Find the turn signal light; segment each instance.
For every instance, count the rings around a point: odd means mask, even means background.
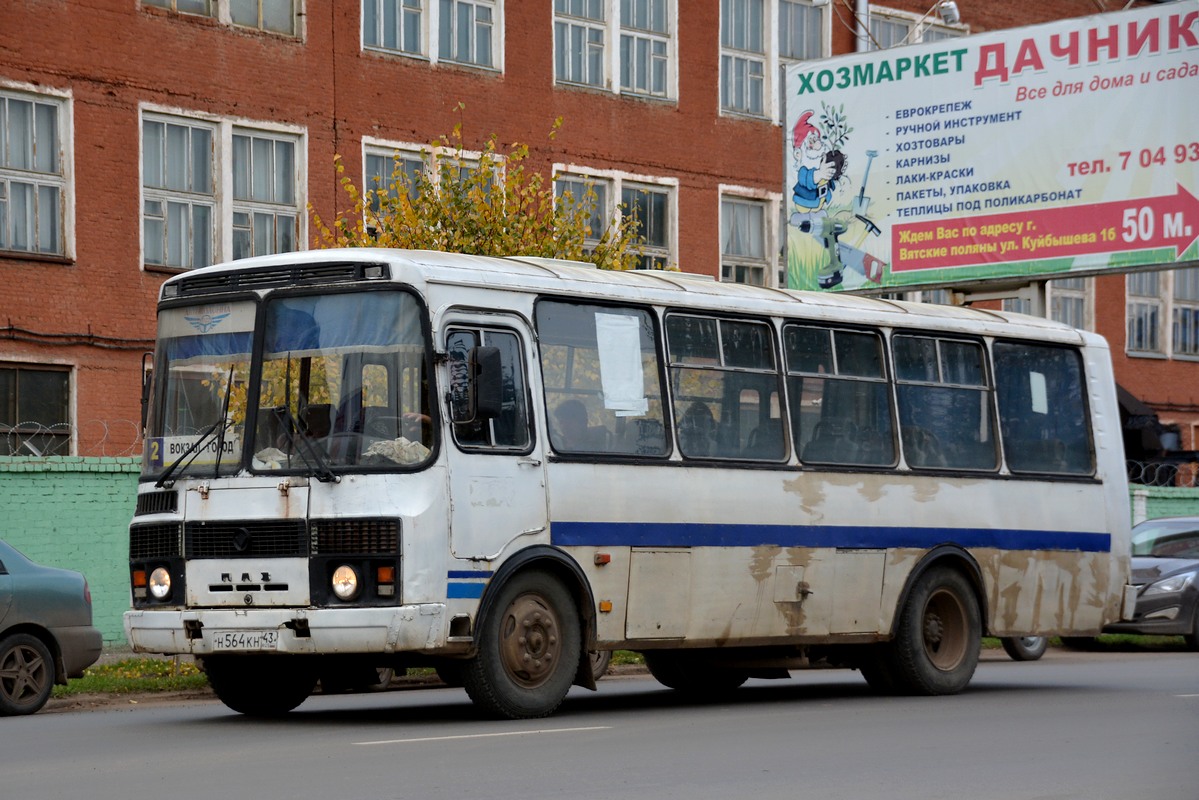
[[[132,571],[132,583],[134,587],[146,588],[147,583],[147,572],[143,569]]]

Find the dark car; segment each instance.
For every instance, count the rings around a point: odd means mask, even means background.
[[[1132,529],[1132,582],[1139,587],[1133,621],[1106,625],[1103,632],[1162,635],[1184,635],[1188,649],[1199,650],[1199,516],[1148,519]]]
[[[55,683],[65,684],[68,678],[80,677],[84,670],[100,657],[102,642],[101,632],[92,625],[92,601],[86,578],[78,572],[36,564],[5,542],[0,541],[0,716],[32,714],[41,709],[48,700]]]

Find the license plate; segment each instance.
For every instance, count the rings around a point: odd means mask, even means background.
[[[212,631],[212,651],[267,651],[276,650],[278,646],[278,630],[251,630],[249,631]]]

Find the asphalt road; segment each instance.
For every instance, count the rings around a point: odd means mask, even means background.
[[[1199,791],[1199,655],[1184,653],[1076,653],[1053,649],[1039,662],[1017,663],[988,651],[969,690],[957,697],[895,698],[873,696],[857,672],[799,671],[788,681],[752,681],[724,702],[687,703],[646,676],[606,678],[595,693],[574,689],[557,716],[541,721],[498,722],[479,719],[462,690],[439,688],[311,698],[287,719],[266,722],[237,716],[214,700],[124,703],[88,711],[64,711],[0,720],[0,799],[27,800],[62,798],[284,798],[288,800],[518,798],[657,798],[906,800],[1062,800],[1197,800]]]

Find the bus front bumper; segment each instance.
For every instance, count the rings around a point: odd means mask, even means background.
[[[209,655],[216,653],[269,652],[304,654],[393,653],[431,651],[445,644],[446,606],[430,603],[389,608],[275,609],[131,610],[124,614],[125,633],[133,651],[141,653]]]

